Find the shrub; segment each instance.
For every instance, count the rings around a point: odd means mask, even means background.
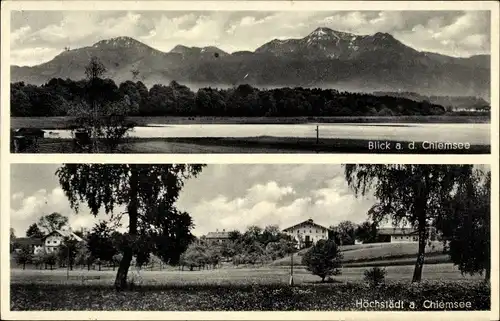
[[[374,267],[371,269],[365,270],[364,273],[364,280],[372,287],[376,287],[385,282],[385,277],[387,273],[385,269],[385,268]]]
[[[319,276],[324,283],[326,277],[334,275],[341,275],[340,267],[341,268],[342,253],[336,243],[332,240],[320,240],[315,244],[306,252],[302,258],[302,264],[305,265],[306,269],[314,275]]]

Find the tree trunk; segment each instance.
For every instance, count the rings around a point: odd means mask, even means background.
[[[425,249],[427,237],[426,223],[425,208],[416,210],[420,211],[418,226],[418,232],[419,236],[418,245],[418,251],[412,282],[420,282],[422,277],[422,273],[424,262],[425,253]]]
[[[490,281],[490,277],[491,269],[490,263],[488,262],[486,267],[485,270],[486,270],[485,273],[485,281],[488,282]]]
[[[137,235],[138,204],[138,169],[136,163],[131,165],[131,174],[130,179],[128,212],[129,218],[129,235],[134,242]],[[116,277],[115,282],[115,287],[117,291],[123,290],[127,288],[127,276],[133,254],[131,245],[128,243],[124,250],[123,257],[120,263]]]

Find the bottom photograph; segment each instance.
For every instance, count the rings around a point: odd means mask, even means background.
[[[490,165],[334,164],[12,164],[10,186],[10,311],[59,311],[63,310],[144,311],[410,311],[490,310]]]

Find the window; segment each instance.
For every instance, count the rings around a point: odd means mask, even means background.
[[[297,230],[297,234],[301,233],[300,232],[300,230]]]
[[[311,229],[309,233],[312,233]]]

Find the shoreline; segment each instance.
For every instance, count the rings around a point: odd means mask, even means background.
[[[340,153],[367,154],[442,154],[453,155],[476,154],[491,154],[491,145],[471,145],[466,148],[451,149],[445,148],[438,149],[436,145],[431,149],[426,149],[422,146],[423,142],[391,141],[385,141],[377,148],[369,148],[369,143],[374,141],[359,139],[338,139],[334,138],[322,139],[317,144],[315,138],[298,138],[264,136],[260,137],[227,138],[223,137],[170,138],[126,138],[115,153],[131,153],[144,154],[167,153],[193,154],[212,153],[240,154],[253,153],[302,153],[306,154],[325,153],[335,154]],[[24,153],[75,153],[72,148],[72,140],[59,138],[44,138],[39,140],[37,150],[28,150]],[[409,147],[410,142],[414,144],[413,149]],[[399,149],[396,145],[401,144]]]
[[[491,124],[491,117],[482,115],[469,116],[451,115],[446,115],[442,116],[365,116],[311,117],[207,117],[209,116],[197,117],[163,116],[130,116],[127,118],[138,126],[154,127],[154,124],[163,125],[173,124],[178,125],[203,124],[260,124],[264,125],[269,124],[281,124],[286,125],[309,124],[321,123],[328,124],[371,124],[375,123],[382,124],[395,124],[399,123],[418,124]],[[49,130],[64,129],[68,129],[72,117],[63,116],[59,117],[10,117],[10,129],[21,128],[39,128]]]

